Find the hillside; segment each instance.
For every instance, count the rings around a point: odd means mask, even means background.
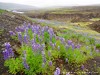
[[[91,19],[96,19],[97,17],[99,21],[100,19],[100,5],[99,4],[97,5],[83,6],[78,6],[66,7],[52,8],[48,10],[44,9],[45,10],[29,11],[25,12],[24,14],[32,18],[36,18],[49,20],[53,20],[65,22],[69,22],[74,23],[81,22],[85,23],[83,22],[89,22],[93,23],[95,21],[91,21]],[[95,27],[95,23],[94,25],[90,25],[89,27],[99,32],[100,32],[99,26],[100,26],[100,25],[97,25]]]
[[[12,40],[9,34],[9,31],[12,30],[14,30],[16,26],[19,26],[23,24],[25,20],[27,22],[32,22],[30,19],[23,15],[18,14],[6,11],[7,10],[1,10],[0,8],[0,74],[6,75],[10,75],[12,74],[7,74],[7,68],[4,67],[4,62],[2,54],[3,46],[4,43],[10,41],[8,42],[17,43],[16,41],[13,41],[13,38]]]
[[[60,20],[65,19],[66,22],[68,19],[75,20],[73,19],[81,20],[82,19],[83,21],[82,16],[85,20],[86,19],[87,22],[87,19],[98,17],[100,17],[100,12],[99,14],[100,10],[100,6],[99,5],[95,6],[97,5],[93,6],[78,6],[68,7],[54,8],[56,7],[49,9],[51,10],[44,10],[46,9],[42,10],[33,11],[35,10],[31,11],[29,11],[25,12],[26,15],[33,18],[38,18],[49,19],[53,19]]]
[[[28,22],[29,20],[31,23],[31,19],[30,21],[26,16],[14,13],[2,10],[1,9],[0,20],[0,29],[10,30],[9,29],[9,28],[12,29],[14,29],[12,28],[20,25],[24,23],[24,21]]]
[[[100,16],[99,9],[96,9],[98,11],[94,12],[92,11],[95,9],[88,10],[89,11],[85,10],[78,9],[78,10],[71,8],[72,9],[66,8],[56,8],[58,9],[48,10],[44,10],[44,9],[32,11],[25,11],[25,14],[20,14],[3,10],[0,9],[0,62],[0,74],[3,75],[53,75],[66,75],[64,74],[71,75],[83,75],[83,73],[86,75],[99,75],[100,73],[100,32],[99,34],[100,28]],[[59,71],[56,70],[59,68],[60,72],[59,74],[55,73]]]
[[[36,7],[32,6],[19,4],[9,3],[4,3],[0,2],[0,9],[13,10],[31,10],[38,9]]]
[[[100,34],[100,20],[95,22],[89,26],[90,28],[99,32]]]

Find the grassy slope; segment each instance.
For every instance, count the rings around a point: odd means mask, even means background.
[[[68,29],[74,31],[76,33],[87,35],[90,37],[92,37],[96,39],[96,41],[100,43],[100,33],[97,32],[89,28],[88,25],[89,25],[99,20],[100,20],[100,18],[96,18],[97,17],[98,17],[97,15],[94,19],[94,17],[91,16],[93,18],[88,18],[88,20],[84,18],[86,18],[86,17],[91,15],[90,14],[93,14],[95,15],[99,12],[100,6],[88,6],[84,7],[85,6],[81,7],[75,7],[69,8],[63,7],[65,8],[60,8],[52,10],[52,9],[48,11],[44,11],[43,13],[47,13],[46,12],[50,14],[82,14],[87,15],[87,16],[85,17],[83,17],[81,16],[80,18],[73,23],[69,20],[71,19],[67,19],[67,23],[66,20],[64,22],[60,22],[60,20],[56,21],[53,20],[55,19],[48,20],[36,19],[32,19],[37,22],[41,22],[43,26],[44,25],[48,25],[59,29]],[[85,22],[81,21],[81,20],[78,22],[79,19],[84,19],[87,21]],[[65,19],[63,18],[61,18],[61,21]],[[76,17],[74,16],[73,16],[74,18]],[[30,12],[32,13],[31,10]],[[88,16],[87,14],[89,14]],[[77,19],[77,17],[75,18]],[[94,10],[96,11],[93,11]],[[34,13],[35,15],[35,12]]]
[[[55,28],[60,30],[65,29],[64,31],[70,30],[74,32],[74,33],[81,34],[85,36],[85,35],[89,35],[87,36],[90,37],[97,39],[95,40],[100,43],[100,33],[96,32],[97,31],[92,30],[88,27],[86,26],[89,24],[91,24],[91,22],[75,22],[77,23],[64,22],[54,21],[50,20],[52,21],[48,20],[34,19],[32,20],[36,22],[37,22],[43,25],[47,25]]]
[[[54,28],[55,33],[59,36],[64,37],[66,40],[71,39],[73,41],[75,42],[73,43],[81,43],[82,46],[86,47],[91,46],[91,48],[94,48],[95,44],[97,49],[98,44],[99,46],[100,44],[100,33],[97,32],[89,28],[88,25],[92,23],[92,21],[88,22],[77,22],[73,23],[69,22],[62,22],[51,20],[36,19],[33,19],[34,22],[39,23],[44,26],[48,26],[47,25]],[[88,61],[84,61],[84,63],[87,67],[87,64],[88,66],[87,70],[91,72],[94,71],[94,72],[98,72],[100,71],[99,67],[100,69],[100,66],[97,66],[97,63],[100,63],[98,62],[97,61],[98,60],[100,59],[100,54],[99,52],[97,56],[94,51],[93,56],[93,58],[92,59],[96,61],[96,62],[95,65],[93,62],[95,61],[91,61],[91,58],[89,59],[85,59]],[[96,41],[96,43],[94,44],[92,44],[93,40],[92,39],[93,37]],[[77,54],[77,51],[76,54],[77,55],[79,56],[79,60],[78,58],[79,61],[80,57],[83,61],[82,56],[81,58],[79,54]],[[83,48],[82,47],[82,51],[84,49],[87,53],[87,50]],[[96,57],[99,59],[95,60],[95,58]],[[91,43],[88,42],[92,41],[91,42]],[[81,72],[80,69],[79,72]],[[98,48],[99,49],[100,51],[100,48]],[[94,17],[93,19],[95,19]],[[88,58],[88,56],[86,57]],[[90,65],[88,65],[89,63]],[[80,75],[82,75],[81,73]]]
[[[3,49],[4,51],[4,46],[3,45],[5,42],[16,43],[13,39],[12,40],[9,34],[10,29],[11,30],[15,30],[15,27],[18,26],[22,25],[24,21],[31,22],[32,22],[29,18],[23,15],[18,14],[10,12],[3,10],[0,9],[0,74],[2,75],[6,75],[4,74],[8,75],[12,75],[10,74],[8,74],[7,69],[8,68],[4,67],[4,61],[2,53]]]

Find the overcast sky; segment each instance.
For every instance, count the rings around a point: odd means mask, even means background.
[[[44,7],[57,6],[68,6],[81,5],[87,5],[96,4],[100,4],[100,0],[0,0],[0,2],[4,2],[15,3],[22,4],[35,6],[40,7]]]

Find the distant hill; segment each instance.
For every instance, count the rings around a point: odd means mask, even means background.
[[[72,7],[72,9],[79,10],[87,10],[85,11],[89,10],[93,10],[95,13],[95,10],[98,10],[99,12],[100,8],[100,4],[94,4],[96,5],[92,5],[82,6],[76,6]]]
[[[6,3],[0,2],[0,9],[13,10],[33,10],[37,9],[37,7],[26,5],[18,4],[10,3]]]

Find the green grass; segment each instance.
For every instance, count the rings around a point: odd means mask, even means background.
[[[89,20],[93,21],[99,21],[100,19],[100,18],[93,18]]]
[[[0,35],[5,31],[2,29],[0,29]]]
[[[44,22],[38,22],[42,20],[40,19],[33,19],[33,21],[42,25],[43,26],[48,26],[52,27],[57,30],[63,32],[65,32],[69,30],[73,31],[73,33],[79,33],[77,34],[87,35],[88,37],[91,36],[93,36],[91,37],[97,39],[95,40],[100,40],[100,34],[99,33],[95,31],[90,29],[90,28],[87,26],[93,22],[78,22],[74,23],[68,22],[61,22],[59,25],[59,21],[45,20]],[[49,21],[49,23],[47,22]],[[99,36],[98,37],[98,35],[99,35]]]
[[[1,9],[0,10],[0,14],[4,13],[6,11]]]
[[[76,23],[72,23],[79,26],[86,27],[88,25],[93,23],[91,22],[74,22]]]

